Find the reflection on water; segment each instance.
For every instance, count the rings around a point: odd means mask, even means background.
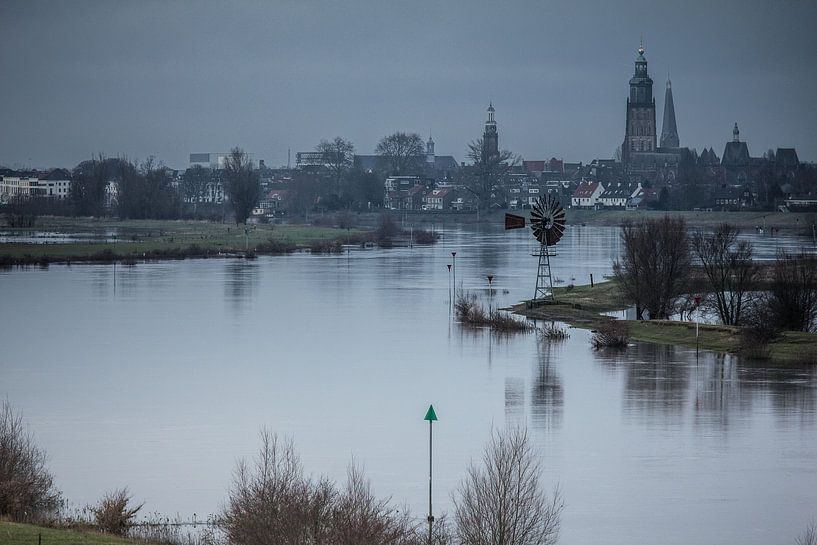
[[[234,311],[239,312],[242,310],[242,306],[253,298],[258,278],[258,265],[255,261],[240,259],[235,259],[228,262],[226,266],[226,272],[224,284],[225,299],[231,303]]]
[[[540,337],[537,343],[537,355],[534,375],[531,388],[531,418],[534,425],[544,429],[558,428],[562,422],[562,412],[564,401],[564,395],[560,377],[555,363],[559,358],[558,354],[553,354],[560,350],[563,341],[549,341]]]
[[[142,264],[132,267],[95,265],[0,271],[0,393],[22,408],[38,439],[50,453],[52,469],[67,498],[78,504],[94,502],[106,490],[126,483],[148,509],[171,514],[213,513],[223,503],[235,459],[255,452],[260,425],[293,436],[307,471],[342,481],[351,456],[363,463],[376,491],[423,514],[427,500],[427,428],[421,418],[432,401],[440,419],[435,426],[435,506],[450,511],[450,496],[471,459],[478,458],[492,427],[527,424],[542,458],[546,482],[560,482],[567,500],[562,539],[570,543],[671,543],[788,543],[817,511],[817,379],[814,368],[765,368],[730,357],[675,347],[636,343],[624,352],[592,351],[587,330],[570,329],[570,339],[550,343],[533,333],[503,337],[455,324],[449,298],[451,251],[456,251],[457,287],[478,294],[487,306],[487,273],[494,276],[491,304],[501,308],[533,295],[536,270],[535,246],[529,233],[482,226],[469,231],[447,227],[438,246],[350,252],[342,256],[293,255],[245,260],[211,259]],[[620,246],[617,229],[578,227],[568,230],[553,261],[554,275],[580,284],[608,273]],[[781,236],[775,243],[794,244]]]

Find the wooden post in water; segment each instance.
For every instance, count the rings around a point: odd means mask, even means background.
[[[595,287],[594,286],[593,274],[591,272],[590,276],[590,280],[591,288]]]

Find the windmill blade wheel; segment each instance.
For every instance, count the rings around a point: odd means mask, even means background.
[[[564,209],[559,202],[551,194],[544,197],[539,197],[533,205],[531,213],[531,227],[534,236],[541,244],[554,245],[560,240],[564,232],[566,222]]]

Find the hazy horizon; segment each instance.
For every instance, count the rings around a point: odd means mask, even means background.
[[[71,167],[97,153],[141,159],[153,155],[172,168],[186,168],[190,152],[221,152],[238,145],[273,167],[286,163],[288,151],[310,151],[321,139],[342,136],[354,142],[358,154],[372,154],[380,137],[398,130],[434,135],[437,153],[464,161],[467,142],[480,137],[488,101],[494,101],[502,146],[527,159],[561,158],[576,162],[611,157],[623,139],[626,96],[639,41],[642,34],[656,99],[659,135],[667,74],[671,75],[681,145],[700,150],[711,146],[720,157],[736,121],[753,157],[773,147],[795,147],[801,160],[817,161],[817,43],[814,39],[817,4],[805,1],[708,3],[695,1],[680,6],[635,2],[446,2],[381,3],[247,2],[226,6],[217,3],[111,2],[10,2],[0,4],[0,29],[5,37],[0,64],[7,81],[0,89],[0,165],[19,168]]]

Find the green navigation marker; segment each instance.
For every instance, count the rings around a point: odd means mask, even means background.
[[[432,434],[433,422],[438,420],[438,419],[432,404],[430,405],[424,418],[424,420],[429,421],[429,510],[427,519],[429,526],[428,541],[428,545],[432,545],[433,539],[433,528],[434,518],[432,508]]]

